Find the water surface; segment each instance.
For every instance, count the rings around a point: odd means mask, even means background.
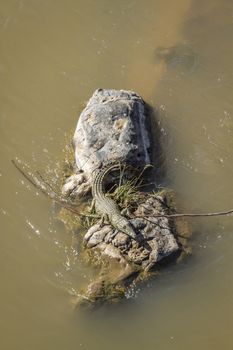
[[[115,309],[104,308],[90,315],[80,315],[72,311],[70,300],[80,287],[89,281],[90,271],[81,264],[74,235],[66,230],[56,218],[56,210],[50,201],[24,181],[9,161],[16,156],[24,159],[36,169],[55,169],[62,153],[65,137],[75,127],[79,113],[95,89],[99,87],[132,89],[136,91],[157,110],[167,170],[165,182],[178,193],[181,210],[204,212],[232,208],[233,147],[232,66],[233,3],[227,0],[178,0],[174,3],[168,0],[123,1],[111,2],[105,0],[31,1],[1,0],[0,5],[0,39],[1,45],[0,68],[1,85],[0,96],[1,107],[0,118],[0,166],[1,268],[1,348],[5,350],[42,349],[126,349],[157,348],[162,350],[191,349],[231,349],[233,345],[232,336],[233,314],[233,276],[232,272],[233,250],[233,217],[198,219],[191,221],[194,233],[192,240],[193,256],[181,264],[170,268],[162,275]],[[164,48],[167,55],[158,57],[158,48]]]

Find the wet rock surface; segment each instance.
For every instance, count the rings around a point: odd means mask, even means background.
[[[142,98],[133,91],[117,90],[97,89],[88,102],[86,107],[81,114],[79,118],[73,139],[75,154],[76,169],[75,174],[68,178],[62,189],[64,195],[80,196],[86,193],[90,190],[91,186],[93,171],[98,167],[109,162],[120,161],[123,163],[130,164],[135,168],[142,167],[151,162],[150,155],[151,138],[148,131],[150,128],[146,105]]]
[[[115,230],[111,225],[98,223],[92,226],[86,233],[83,239],[85,259],[93,265],[99,267],[99,272],[94,279],[80,295],[76,302],[76,306],[94,307],[103,303],[114,303],[125,297],[130,289],[145,281],[155,274],[169,263],[173,263],[178,261],[189,252],[187,242],[190,232],[186,222],[180,219],[179,224],[171,218],[163,217],[157,217],[157,215],[167,215],[174,212],[172,208],[167,205],[173,198],[173,194],[168,190],[158,195],[141,193],[141,200],[137,208],[131,212],[129,220],[137,232],[140,240],[136,241],[122,232]]]
[[[140,268],[145,269],[153,268],[156,263],[162,259],[178,251],[179,247],[178,242],[176,241],[174,229],[172,228],[168,218],[164,217],[156,218],[157,213],[161,215],[167,213],[167,208],[164,203],[162,197],[151,196],[145,196],[145,199],[132,214],[129,220],[137,233],[139,241],[134,240],[124,233],[116,230],[109,225],[105,225],[97,224],[91,227],[84,236],[84,243],[87,248],[98,250],[100,255],[107,256],[110,258],[117,259],[122,262],[124,261],[130,263],[137,264]],[[147,214],[145,218],[145,211],[147,211]]]

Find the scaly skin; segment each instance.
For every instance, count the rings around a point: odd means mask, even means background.
[[[104,167],[106,168],[96,170],[94,174],[92,186],[92,194],[95,205],[96,211],[103,216],[107,217],[112,226],[118,230],[126,234],[135,240],[137,240],[137,236],[133,228],[130,223],[125,217],[121,215],[120,211],[116,203],[111,199],[105,196],[103,187],[104,179],[111,171],[120,169],[120,164],[111,165]]]

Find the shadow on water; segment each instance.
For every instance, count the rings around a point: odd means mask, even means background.
[[[153,181],[155,181],[155,185],[159,185],[163,184],[166,172],[165,157],[161,137],[162,136],[160,127],[159,116],[159,111],[154,108],[148,104],[146,104],[146,113],[148,121],[148,133],[150,136],[151,144],[150,149],[151,163],[153,164],[153,168],[150,172],[150,176]]]

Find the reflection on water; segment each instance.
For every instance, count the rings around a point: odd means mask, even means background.
[[[22,179],[9,162],[11,158],[18,156],[33,164],[36,169],[55,169],[61,156],[65,133],[73,129],[83,105],[97,87],[133,89],[142,95],[152,106],[157,108],[167,166],[166,182],[178,193],[181,209],[188,211],[203,211],[222,210],[233,207],[231,184],[233,172],[232,152],[233,144],[232,93],[233,78],[232,19],[233,3],[228,0],[178,0],[175,5],[168,1],[119,1],[112,3],[105,1],[45,1],[11,0],[0,4],[0,31],[1,47],[0,68],[1,82],[0,147],[1,161],[0,175],[1,191],[0,207],[1,227],[1,344],[3,349],[77,349],[116,349],[120,348],[136,349],[157,347],[161,349],[205,349],[232,348],[233,294],[232,260],[233,226],[232,217],[193,220],[193,256],[186,262],[168,269],[163,275],[148,284],[143,291],[137,291],[136,296],[114,309],[102,309],[91,315],[74,315],[70,301],[78,289],[89,280],[91,272],[80,263],[75,235],[67,231],[56,218],[56,210],[50,202]],[[156,59],[155,53],[163,48],[161,60]]]

